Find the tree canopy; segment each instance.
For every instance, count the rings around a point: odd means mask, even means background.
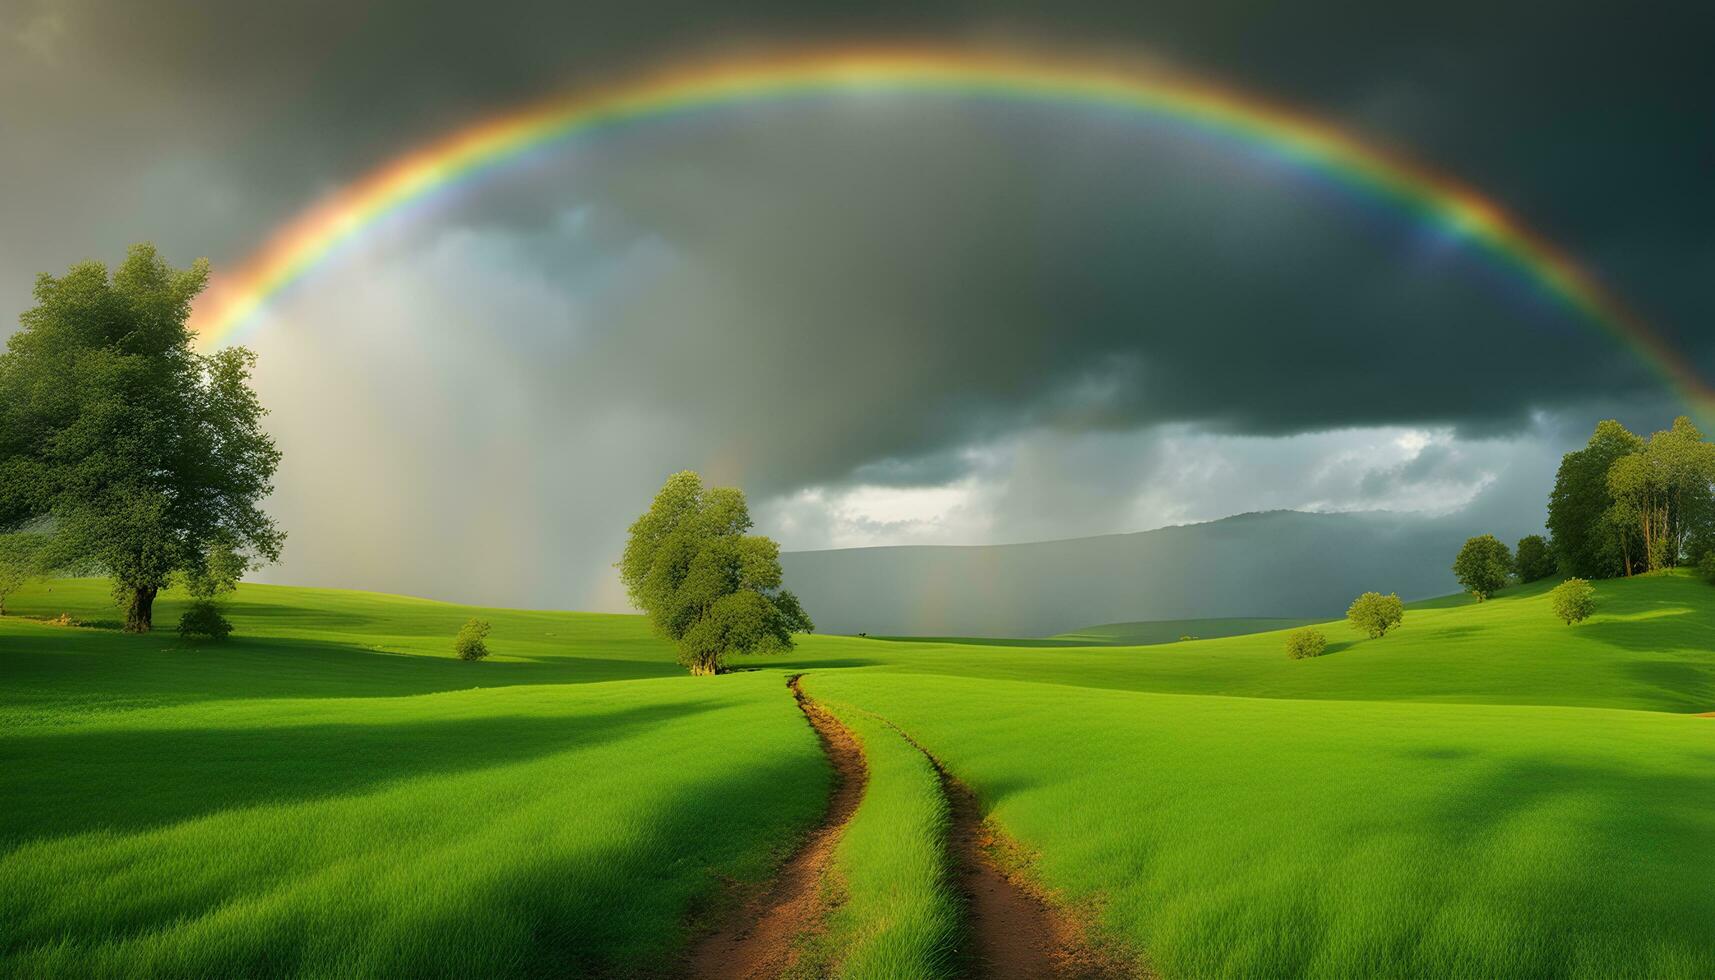
[[[1623,573],[1627,567],[1619,536],[1614,532],[1614,499],[1608,487],[1607,474],[1616,460],[1641,450],[1643,441],[1612,419],[1598,423],[1586,448],[1564,455],[1549,502],[1547,526],[1551,532],[1562,575],[1601,578]]]
[[[42,556],[47,540],[45,535],[25,532],[0,534],[0,616],[5,616],[5,599],[43,571]]]
[[[1486,534],[1468,539],[1455,558],[1452,569],[1459,583],[1479,601],[1483,601],[1508,584],[1508,577],[1514,562],[1507,546],[1491,534]]]
[[[0,361],[0,531],[36,524],[51,532],[45,558],[58,567],[99,571],[111,576],[130,631],[151,629],[153,599],[177,574],[207,573],[207,558],[219,543],[262,560],[277,560],[285,536],[261,508],[281,456],[260,424],[265,413],[249,383],[255,355],[235,346],[207,355],[196,353],[187,323],[191,302],[207,283],[206,261],[175,271],[148,245],[137,245],[111,274],[101,262],[81,262],[60,278],[42,274],[35,283],[36,306],[25,312]]]
[[[792,648],[792,634],[814,630],[794,594],[784,589],[778,545],[767,537],[747,534],[753,525],[743,493],[735,488],[705,488],[698,474],[686,470],[669,477],[649,509],[631,525],[627,546],[617,566],[631,601],[648,615],[657,633],[677,643],[680,661],[696,675],[722,672],[726,657],[734,653],[771,652]]]
[[[1556,565],[1549,542],[1542,535],[1528,535],[1520,539],[1516,547],[1514,557],[1514,569],[1521,583],[1534,582],[1552,575],[1556,570]]]
[[[1643,439],[1612,420],[1600,422],[1587,447],[1564,457],[1550,501],[1548,523],[1563,573],[1591,579],[1668,568],[1697,559],[1715,545],[1715,445],[1709,444],[1689,418],[1679,417],[1670,428]]]
[[[1352,626],[1373,639],[1385,636],[1390,630],[1399,626],[1403,619],[1403,604],[1397,594],[1383,595],[1374,591],[1364,593],[1354,600],[1347,611],[1348,620]]]

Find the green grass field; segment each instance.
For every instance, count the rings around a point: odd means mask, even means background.
[[[1315,621],[1304,619],[1237,617],[1123,622],[1091,626],[1053,636],[1048,639],[1096,645],[1131,646],[1176,642],[1185,637],[1196,639],[1209,639],[1289,629]]]
[[[1400,632],[1374,641],[1329,623],[1329,656],[1290,662],[1275,632],[1138,647],[993,645],[821,637],[723,678],[686,678],[638,617],[484,610],[371,594],[244,585],[231,605],[237,636],[224,646],[0,618],[0,954],[6,975],[178,975],[523,974],[666,969],[733,880],[758,879],[820,815],[831,774],[783,681],[793,672],[852,727],[870,755],[870,789],[835,858],[842,904],[830,926],[848,976],[940,970],[958,918],[934,839],[947,818],[926,762],[893,731],[906,731],[976,791],[991,819],[1036,856],[1030,873],[1167,977],[1414,975],[1711,976],[1715,961],[1715,719],[1694,716],[1715,709],[1715,589],[1684,574],[1601,583],[1598,615],[1571,629],[1550,617],[1543,585],[1514,590],[1482,605],[1458,599],[1413,605]],[[104,583],[60,580],[9,599],[9,612],[112,621]],[[450,637],[473,612],[494,621],[489,662],[453,660]],[[170,626],[180,607],[166,595],[156,621]]]

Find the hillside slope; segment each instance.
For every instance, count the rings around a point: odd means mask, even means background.
[[[913,546],[786,553],[781,557],[787,580],[823,632],[952,636],[1048,636],[1099,623],[1244,617],[1315,618],[1339,615],[1354,594],[1373,589],[1412,599],[1456,592],[1450,561],[1466,537],[1488,529],[1471,527],[1461,519],[1382,513],[1315,514],[1281,511],[1242,515],[1213,522],[1128,534],[1013,545],[957,547]]]

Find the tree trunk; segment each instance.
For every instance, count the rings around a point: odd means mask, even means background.
[[[146,633],[152,629],[152,606],[158,590],[154,587],[133,589],[126,607],[125,633]]]

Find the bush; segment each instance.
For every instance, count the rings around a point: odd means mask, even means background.
[[[1375,592],[1366,592],[1353,601],[1348,610],[1348,619],[1352,626],[1372,638],[1381,638],[1390,630],[1400,625],[1403,619],[1403,604],[1396,594],[1383,595]]]
[[[1581,578],[1571,578],[1557,586],[1549,593],[1555,615],[1569,625],[1584,621],[1595,609],[1595,590],[1589,582]]]
[[[1492,535],[1486,534],[1468,539],[1456,557],[1452,569],[1458,580],[1480,603],[1508,584],[1508,576],[1513,566],[1513,558],[1507,546]]]
[[[1557,564],[1549,543],[1541,535],[1529,535],[1519,540],[1515,552],[1515,570],[1520,582],[1525,583],[1536,581],[1554,574],[1557,569]]]
[[[1320,656],[1325,652],[1327,641],[1325,635],[1317,629],[1307,627],[1294,630],[1286,636],[1286,650],[1290,659],[1302,659]]]
[[[1703,557],[1697,566],[1698,573],[1708,582],[1715,585],[1715,550],[1709,550]]]
[[[454,648],[460,660],[475,661],[485,658],[489,653],[485,640],[491,629],[491,625],[487,621],[471,617],[460,629],[455,640]]]
[[[232,625],[221,613],[219,606],[214,601],[194,601],[182,615],[177,628],[180,636],[187,639],[200,637],[219,642],[227,639],[233,630]]]

